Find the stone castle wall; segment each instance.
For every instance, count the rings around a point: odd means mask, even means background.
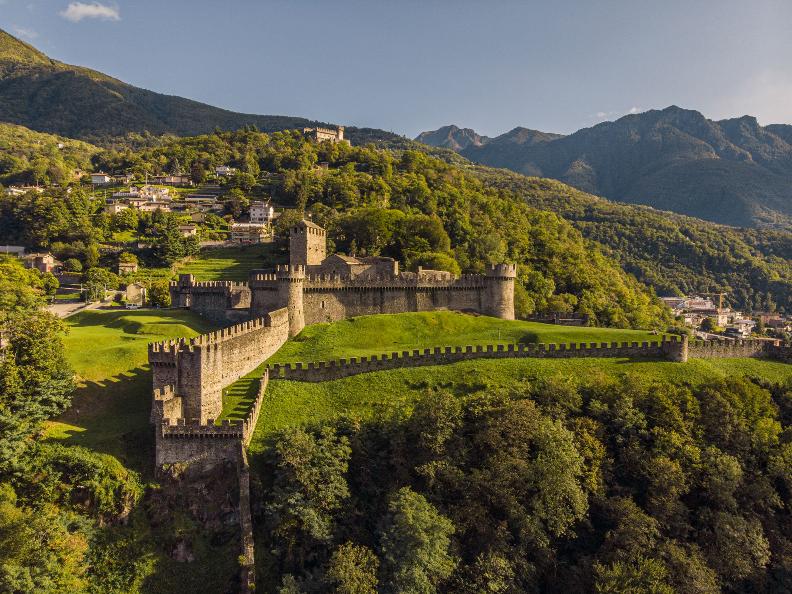
[[[251,307],[251,293],[248,284],[226,281],[214,281],[196,282],[193,275],[180,275],[179,280],[170,283],[169,289],[172,307],[188,308],[208,319],[221,322],[235,318],[234,312],[242,312],[247,316]]]
[[[162,404],[161,419],[172,415],[175,406],[181,406],[182,413],[179,417],[187,419],[198,419],[203,423],[212,418],[217,418],[222,410],[222,389],[257,367],[275,352],[288,339],[289,317],[286,309],[280,309],[267,314],[261,318],[193,338],[162,342],[149,345],[149,360],[152,367],[154,389],[173,386],[174,398],[181,398],[179,405],[172,402]],[[161,413],[155,397],[155,404],[152,410],[152,418]]]
[[[201,460],[236,460],[240,443],[246,447],[252,438],[261,410],[269,379],[269,374],[267,370],[260,380],[257,397],[243,420],[234,422],[225,420],[218,426],[213,418],[202,422],[198,419],[186,419],[180,416],[160,416],[156,418],[155,461],[157,467],[167,464],[190,462]],[[172,385],[154,391],[154,409],[159,408],[166,414],[179,414],[180,410],[170,403],[176,392]]]
[[[765,341],[738,341],[713,345],[701,343],[688,343],[687,339],[665,336],[661,342],[580,343],[562,344],[519,344],[454,347],[437,347],[429,349],[395,352],[378,356],[343,359],[335,361],[269,365],[270,378],[310,382],[321,382],[376,371],[413,367],[441,365],[477,359],[526,358],[646,358],[685,362],[689,357],[706,358],[748,358],[764,356],[792,363],[792,350],[788,347],[777,347]]]
[[[324,274],[306,275],[304,266],[279,266],[274,273],[251,272],[249,284],[251,295],[250,311],[253,316],[261,315],[275,307],[287,307],[292,318],[292,334],[296,334],[303,326],[321,322],[331,322],[362,315],[443,310],[471,311],[506,319],[514,319],[514,302],[513,298],[516,269],[513,265],[492,266],[485,275],[463,275],[458,278],[410,273],[356,277]]]

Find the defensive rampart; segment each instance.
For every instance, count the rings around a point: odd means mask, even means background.
[[[169,401],[158,404],[156,397],[152,413],[152,423],[158,418],[198,419],[203,425],[211,418],[217,418],[222,410],[222,389],[256,368],[275,352],[289,337],[289,317],[286,309],[279,309],[262,317],[190,339],[173,340],[149,345],[149,359],[152,369],[154,389],[171,385],[175,396]],[[180,407],[182,414],[175,414]]]
[[[321,362],[274,364],[269,366],[270,378],[311,382],[321,382],[370,372],[401,368],[440,365],[478,359],[523,358],[638,358],[661,359],[684,362],[690,357],[706,358],[711,357],[747,358],[764,356],[792,362],[792,356],[788,347],[778,347],[769,342],[748,340],[713,344],[706,342],[688,343],[687,338],[665,337],[660,342],[582,343],[560,344],[527,344],[487,345],[456,347],[437,347],[430,349],[394,352],[377,356],[343,359],[335,361]]]
[[[208,319],[222,322],[249,314],[251,299],[250,289],[246,283],[223,281],[214,281],[196,282],[193,275],[180,275],[179,280],[170,283],[169,288],[172,307],[188,308]]]
[[[206,459],[215,460],[237,460],[239,448],[239,444],[248,445],[253,434],[259,417],[269,379],[269,373],[265,372],[259,382],[259,389],[255,400],[244,419],[237,421],[223,420],[220,424],[216,424],[214,419],[209,419],[203,424],[198,418],[186,419],[182,417],[160,417],[156,424],[155,445],[155,462],[157,467],[167,464],[190,462]],[[154,408],[172,412],[175,408],[169,408],[169,402],[178,397],[172,385],[154,391]]]

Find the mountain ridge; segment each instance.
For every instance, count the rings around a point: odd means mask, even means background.
[[[612,122],[603,122],[567,136],[535,132],[526,134],[530,142],[514,142],[523,128],[516,128],[477,146],[467,146],[456,151],[475,163],[509,169],[526,175],[556,179],[587,192],[622,202],[646,205],[733,226],[750,226],[792,229],[792,126],[781,124],[761,126],[753,115],[714,121],[697,111],[670,106],[665,109],[627,115]],[[418,139],[433,140],[431,133],[423,133]]]
[[[27,127],[31,130],[99,143],[104,139],[121,136],[131,133],[170,134],[189,136],[208,133],[217,128],[232,130],[252,125],[263,131],[270,132],[316,125],[325,123],[294,116],[248,114],[235,112],[174,95],[168,95],[134,86],[100,72],[85,67],[69,65],[47,57],[43,52],[0,29],[0,120]],[[377,140],[392,141],[403,138],[396,134],[376,129],[347,127],[347,137],[359,142]]]

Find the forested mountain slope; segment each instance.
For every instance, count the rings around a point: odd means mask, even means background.
[[[253,124],[261,130],[273,131],[307,126],[316,123],[301,117],[244,114],[232,112],[180,97],[165,95],[133,86],[94,70],[65,64],[51,59],[31,46],[0,30],[0,120],[22,125],[35,130],[99,142],[132,132],[158,134],[195,135],[209,132],[218,127],[225,130],[232,130]],[[399,137],[394,134],[378,130],[349,128],[348,137],[362,141]]]
[[[555,212],[570,222],[588,238],[599,244],[627,270],[643,282],[654,287],[659,295],[688,294],[705,291],[726,291],[730,304],[736,307],[762,309],[775,306],[789,311],[792,307],[792,234],[781,231],[733,228],[647,207],[616,203],[585,193],[553,180],[527,177],[506,171],[477,166],[475,171],[487,184],[517,193],[534,207]]]

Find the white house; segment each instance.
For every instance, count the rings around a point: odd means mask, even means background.
[[[110,184],[113,180],[111,176],[103,172],[96,173],[91,173],[91,183],[94,185],[106,185]]]
[[[259,224],[266,224],[271,223],[274,216],[274,209],[270,204],[260,201],[251,202],[250,209],[250,223]]]
[[[225,166],[221,166],[215,167],[215,174],[219,176],[230,176],[237,172],[236,168],[231,167],[223,165]]]

